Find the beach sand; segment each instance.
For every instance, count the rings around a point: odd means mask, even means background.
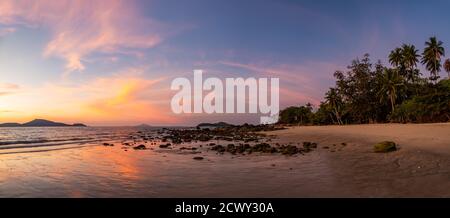
[[[394,124],[334,126],[326,126],[296,127],[272,133],[279,137],[282,142],[309,141],[318,142],[319,146],[336,144],[337,149],[330,149],[337,151],[332,154],[322,153],[323,157],[319,160],[325,163],[330,173],[327,181],[332,190],[326,193],[311,191],[307,196],[355,197],[450,197],[450,122],[440,124]],[[393,141],[399,144],[400,150],[390,153],[381,154],[373,152],[373,144],[386,140]],[[320,186],[314,186],[313,190],[321,190]],[[342,148],[341,144],[346,142],[347,146]],[[321,193],[316,195],[313,193]]]
[[[176,150],[161,149],[155,146],[148,150],[137,151],[132,149],[125,150],[119,145],[108,147],[93,144],[75,148],[42,152],[0,154],[0,197],[7,197],[450,197],[450,123],[442,124],[398,124],[304,127],[294,127],[284,130],[266,133],[278,136],[273,142],[298,144],[307,141],[318,142],[318,148],[310,153],[287,156],[279,154],[219,155],[212,151],[207,151],[204,146],[199,154],[181,153]],[[373,144],[386,140],[391,140],[399,144],[400,150],[389,153],[373,153]],[[197,156],[203,156],[204,160],[192,160]]]

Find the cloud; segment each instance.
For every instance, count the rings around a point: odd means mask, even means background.
[[[11,92],[0,92],[0,96],[3,96],[11,94]]]
[[[20,88],[20,86],[16,84],[10,83],[0,83],[0,89],[8,89],[12,90],[10,89],[16,90]]]
[[[12,33],[16,32],[16,28],[10,27],[3,27],[5,28],[0,27],[0,37],[5,36]]]
[[[16,84],[8,83],[0,83],[0,97],[10,95],[16,93],[17,90],[19,90],[20,86]]]
[[[86,67],[84,63],[86,58],[91,54],[96,53],[115,53],[128,54],[132,50],[146,49],[151,48],[163,41],[164,36],[163,25],[153,20],[143,16],[138,11],[134,0],[60,0],[56,1],[52,0],[42,0],[38,1],[30,0],[2,0],[0,3],[0,23],[7,25],[25,25],[29,27],[46,27],[51,33],[51,41],[46,45],[43,55],[46,57],[54,57],[63,58],[66,62],[65,68],[68,73],[75,71],[83,71]]]

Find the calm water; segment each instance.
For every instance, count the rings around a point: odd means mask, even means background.
[[[126,127],[43,127],[19,127],[17,128],[0,128],[0,154],[9,153],[13,153],[32,152],[66,148],[85,146],[87,145],[98,144],[104,141],[117,141],[126,140],[130,134],[137,132],[140,128]],[[156,127],[151,129],[155,131],[160,128]]]

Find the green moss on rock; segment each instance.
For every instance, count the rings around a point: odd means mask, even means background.
[[[384,141],[379,143],[378,143],[374,145],[374,151],[377,153],[385,153],[395,151],[397,150],[397,144],[395,142],[389,141]]]

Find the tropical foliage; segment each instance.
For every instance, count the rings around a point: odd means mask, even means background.
[[[425,44],[424,50],[421,56],[414,45],[404,44],[400,47],[396,48],[389,54],[388,59],[391,66],[385,66],[379,61],[373,64],[368,54],[364,55],[362,59],[358,59],[352,61],[346,72],[340,71],[335,71],[336,84],[326,92],[324,99],[316,109],[310,104],[304,106],[290,107],[280,112],[280,123],[286,124],[305,125],[351,124],[397,122],[450,122],[450,59],[441,64],[442,59],[445,55],[445,50],[442,42],[435,37],[431,37]],[[429,73],[429,78],[423,77],[418,67],[421,62]],[[448,73],[449,77],[439,80],[439,73],[442,67]]]

